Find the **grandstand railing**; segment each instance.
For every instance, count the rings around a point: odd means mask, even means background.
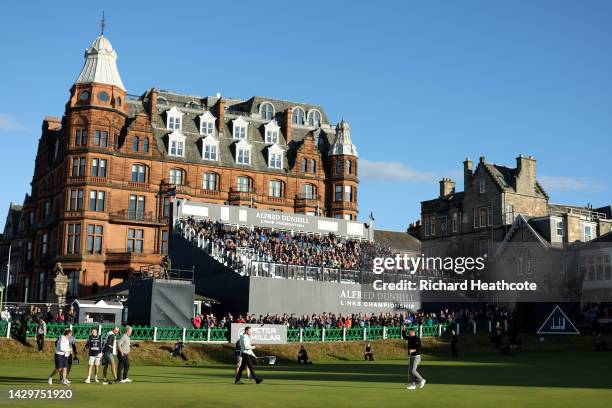
[[[370,327],[333,327],[323,328],[315,327],[287,329],[287,342],[335,342],[397,339],[401,339],[401,326],[372,326]],[[230,341],[230,331],[227,327],[197,328],[165,327],[132,326],[133,331],[131,336],[132,340],[163,342],[193,342],[226,343]],[[114,328],[114,324],[78,324],[48,323],[46,338],[56,338],[62,335],[66,329],[71,329],[76,340],[86,340],[94,327],[103,336]],[[412,328],[422,337],[438,337],[446,334],[450,327],[447,323],[434,325],[406,326],[407,330]],[[20,321],[10,322],[0,321],[0,337],[18,337],[20,333]],[[26,336],[31,338],[36,336],[37,323],[33,322],[28,322]],[[453,329],[458,330],[458,326],[453,324]],[[120,329],[124,332],[124,326]]]

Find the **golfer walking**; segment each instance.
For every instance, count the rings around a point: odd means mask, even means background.
[[[129,356],[130,350],[130,336],[132,332],[132,326],[126,326],[125,332],[117,342],[118,356],[118,360],[117,380],[121,383],[128,383],[133,381],[128,378],[128,373],[130,366]]]
[[[256,384],[260,384],[263,380],[262,378],[258,377],[253,368],[253,363],[256,359],[256,355],[254,354],[253,350],[255,346],[251,344],[251,340],[250,337],[251,333],[251,329],[248,325],[244,330],[244,333],[240,337],[240,348],[242,359],[241,363],[235,378],[235,384],[244,384],[240,379],[243,371],[246,367],[250,371],[251,377],[255,379]]]
[[[55,357],[55,367],[51,374],[49,375],[48,380],[48,384],[53,384],[53,378],[56,373],[60,373],[60,379],[62,384],[67,385],[71,382],[67,379],[67,375],[68,357],[71,352],[71,348],[69,339],[72,337],[72,333],[70,329],[67,329],[64,334],[56,342],[56,347],[54,355]]]
[[[409,383],[407,389],[412,390],[416,390],[416,384],[419,383],[421,389],[425,386],[426,380],[418,373],[417,369],[421,359],[421,339],[417,336],[412,328],[408,330],[408,335],[406,335],[406,330],[404,326],[402,326],[402,338],[408,341],[409,363]]]

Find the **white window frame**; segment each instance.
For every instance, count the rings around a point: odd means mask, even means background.
[[[251,146],[245,139],[241,139],[235,146],[236,150],[235,151],[236,157],[235,155],[235,160],[236,164],[247,165],[251,165]]]
[[[232,121],[233,126],[232,127],[232,138],[236,140],[246,140],[248,135],[248,122],[241,116],[240,116]]]
[[[185,136],[177,130],[168,135],[168,155],[176,157],[185,157]]]
[[[594,225],[585,223],[583,226],[583,241],[586,242],[587,242],[593,239],[593,226]],[[589,229],[589,233],[587,236],[587,227]]]
[[[260,113],[260,117],[265,120],[271,120],[274,118],[276,111],[274,105],[271,103],[266,101],[262,103],[261,102],[259,113]],[[265,105],[267,105],[271,106],[272,110],[272,114],[270,118],[268,118],[264,117],[263,111]]]
[[[199,116],[200,124],[200,134],[205,136],[214,135],[215,129],[216,117],[212,115],[208,110],[205,113]]]
[[[167,117],[166,128],[172,130],[178,130],[178,131],[182,130],[182,117],[185,114],[175,107],[173,107],[166,112]]]
[[[306,123],[311,127],[320,127],[321,123],[322,115],[320,111],[316,109],[312,109],[308,111]],[[318,123],[314,123],[314,122],[313,118],[315,114],[318,114]],[[312,123],[311,122],[312,119]]]
[[[479,193],[482,194],[486,192],[486,186],[484,178],[480,178],[478,181]]]
[[[282,169],[284,160],[283,155],[284,157],[284,152],[282,148],[281,148],[276,144],[274,144],[268,148],[268,167],[272,169]]]
[[[217,173],[211,172],[205,172],[203,175],[203,189],[213,191],[217,191],[219,187],[219,176]],[[210,188],[211,186],[215,188]]]
[[[297,106],[293,108],[292,112],[291,123],[294,125],[303,126],[307,123],[307,119],[305,110],[302,108],[298,106]],[[298,110],[301,110],[302,114],[302,123],[301,123],[294,121],[294,119]]]
[[[270,180],[269,183],[269,187],[268,194],[270,197],[274,197],[278,198],[283,197],[283,182],[280,180]]]
[[[556,237],[558,237],[563,238],[564,234],[564,225],[563,220],[559,220],[555,219],[555,233]]]
[[[271,145],[278,144],[280,140],[279,135],[280,137],[280,127],[275,120],[271,120],[271,121],[264,125],[265,143]]]
[[[219,155],[219,141],[210,135],[202,139],[202,159],[212,161],[218,161]]]

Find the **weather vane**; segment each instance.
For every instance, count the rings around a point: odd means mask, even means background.
[[[102,17],[100,21],[101,31],[101,35],[105,34],[104,33],[105,23],[105,19],[104,10],[102,13]]]

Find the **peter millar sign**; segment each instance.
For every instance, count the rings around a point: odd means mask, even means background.
[[[244,332],[245,327],[251,327],[251,340],[252,344],[287,344],[287,326],[283,325],[265,324],[264,325],[256,324],[232,323],[231,326],[231,343],[236,343],[240,337]]]

